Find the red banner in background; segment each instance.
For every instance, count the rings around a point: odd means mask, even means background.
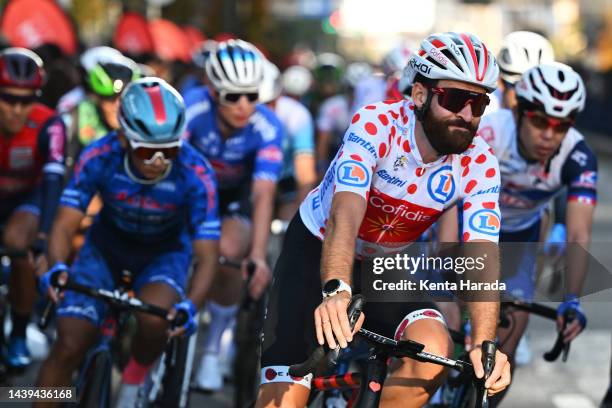
[[[77,50],[77,39],[73,25],[62,9],[53,0],[10,0],[4,8],[4,12],[0,22],[0,30],[7,39],[11,45],[32,49],[44,44],[55,44],[67,55],[74,55]]]
[[[183,31],[185,35],[189,41],[190,53],[192,53],[196,50],[200,48],[201,44],[206,41],[206,37],[202,33],[200,30],[192,26],[184,26]]]
[[[169,20],[161,19],[157,19],[149,22],[149,28],[152,36],[155,51],[158,57],[166,61],[180,61],[188,63],[191,59],[191,52],[189,40],[183,30]]]
[[[118,23],[113,36],[113,43],[115,47],[122,52],[129,55],[140,55],[154,52],[153,38],[149,30],[149,26],[147,20],[142,15],[132,12],[125,12],[122,16]]]

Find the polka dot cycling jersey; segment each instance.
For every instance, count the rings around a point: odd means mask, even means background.
[[[482,117],[478,133],[493,149],[499,161],[501,180],[500,204],[503,221],[502,230],[506,232],[515,232],[524,230],[535,224],[540,218],[542,213],[556,195],[565,185],[568,189],[568,201],[576,201],[592,205],[596,204],[597,161],[595,156],[584,140],[583,136],[573,128],[568,131],[557,151],[548,162],[529,162],[519,153],[515,120],[511,110],[502,109]]]
[[[405,99],[400,101],[387,101],[365,106],[354,115],[344,137],[342,145],[320,185],[310,192],[300,208],[300,214],[307,228],[320,239],[324,239],[326,223],[329,216],[334,194],[345,191],[352,192],[361,196],[367,201],[367,209],[359,230],[356,249],[358,255],[369,256],[400,251],[416,239],[447,209],[463,198],[464,241],[482,239],[497,242],[500,228],[498,197],[500,186],[498,163],[489,146],[478,136],[463,154],[444,156],[432,163],[424,163],[416,146],[414,130],[416,120],[413,112],[414,106],[411,100]]]

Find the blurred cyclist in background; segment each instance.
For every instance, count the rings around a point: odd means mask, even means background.
[[[266,61],[264,68],[264,75],[259,96],[260,102],[265,104],[273,110],[283,125],[285,133],[283,139],[283,156],[284,160],[282,173],[278,184],[277,207],[277,217],[288,222],[295,214],[300,204],[314,185],[316,181],[316,174],[314,152],[314,126],[312,116],[305,106],[296,100],[282,94],[281,76],[279,70],[273,63]]]
[[[516,93],[514,88],[516,83],[520,80],[522,74],[531,68],[542,63],[552,62],[554,59],[554,52],[552,46],[548,40],[539,34],[527,31],[516,31],[507,35],[503,40],[502,45],[497,58],[500,69],[499,86],[492,96],[491,101],[485,113],[486,114],[493,112],[501,108],[511,109],[515,109],[517,104]]]
[[[407,64],[411,55],[411,49],[405,44],[400,44],[387,53],[383,59],[381,65],[384,74],[386,78],[386,94],[384,99],[398,100],[405,97],[399,89],[399,81],[402,75],[402,71]]]
[[[78,87],[63,97],[58,106],[68,130],[67,166],[71,171],[80,154],[81,150],[92,142],[120,127],[117,118],[120,94],[130,82],[139,77],[139,69],[135,62],[124,56],[118,51],[109,47],[95,47],[85,52],[80,58],[80,62],[84,79],[82,87]]]
[[[313,83],[313,77],[310,71],[305,67],[298,65],[292,65],[283,72],[281,81],[284,94],[297,100],[307,103],[304,99],[307,94],[310,90]]]
[[[45,77],[42,60],[32,51],[22,48],[8,48],[0,52],[0,223],[3,227],[2,245],[11,250],[28,252],[31,248],[43,252],[46,248],[47,235],[51,226],[63,185],[65,166],[66,130],[60,118],[52,110],[37,102]],[[12,332],[3,358],[10,367],[23,368],[31,363],[30,353],[26,345],[26,330],[36,297],[35,266],[29,258],[14,258],[12,262],[9,280],[9,300],[11,308]],[[37,268],[46,268],[41,256],[37,261]]]
[[[204,344],[204,352],[196,380],[196,386],[208,390],[218,390],[223,384],[219,364],[219,349],[222,333],[232,322],[236,314],[242,286],[242,277],[246,276],[247,258],[257,265],[248,289],[251,296],[256,300],[262,295],[271,278],[271,272],[266,259],[277,181],[282,169],[282,142],[283,128],[275,114],[267,107],[257,103],[263,78],[264,58],[256,47],[242,40],[229,40],[218,44],[206,61],[206,75],[210,85],[193,89],[186,94],[188,139],[209,160],[215,169],[219,188],[220,213],[222,217],[222,231],[220,245],[221,255],[234,260],[244,260],[242,271],[220,266],[207,306],[211,316],[211,321]]]

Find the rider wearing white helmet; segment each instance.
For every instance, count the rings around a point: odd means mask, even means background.
[[[283,140],[283,170],[278,184],[277,205],[277,218],[288,221],[293,217],[303,199],[311,189],[316,181],[316,174],[314,154],[314,125],[312,116],[306,107],[298,101],[290,97],[281,94],[282,90],[280,71],[273,63],[266,61],[264,69],[264,77],[260,89],[260,102],[265,104],[273,110],[283,125],[285,132]]]
[[[415,114],[419,122],[421,122],[431,146],[440,154],[459,153],[464,151],[471,142],[472,134],[478,127],[478,122],[489,102],[488,93],[493,92],[497,85],[499,70],[496,60],[493,55],[477,37],[468,33],[449,32],[434,34],[423,40],[418,51],[413,53],[399,83],[400,92],[410,95],[415,104]],[[454,119],[450,122],[441,122],[430,113],[435,95],[439,96],[434,104],[456,114],[464,111],[467,104],[472,107],[469,115]],[[463,137],[455,137],[457,132],[444,127],[449,124],[462,129]]]
[[[533,242],[533,245],[502,247],[502,273],[508,294],[530,302],[535,292],[536,243],[541,241],[542,229],[546,209],[561,190],[566,189],[567,212],[564,221],[567,226],[567,237],[563,240],[569,245],[565,261],[568,265],[565,292],[558,310],[559,330],[569,311],[576,317],[564,330],[564,342],[569,342],[579,334],[587,323],[578,299],[586,272],[586,250],[591,239],[592,220],[597,198],[597,160],[581,134],[573,126],[577,115],[584,109],[586,96],[585,87],[579,74],[567,65],[558,63],[536,65],[525,72],[515,86],[518,103],[515,111],[502,109],[485,116],[480,124],[479,133],[491,146],[500,163],[501,173],[501,197],[500,206],[502,218],[500,242]],[[498,336],[504,340],[503,350],[513,359],[516,348],[527,324],[528,314],[513,312],[511,329],[500,329]],[[580,246],[586,249],[574,250]]]
[[[187,132],[191,143],[213,164],[219,184],[219,198],[222,221],[221,255],[229,259],[239,260],[249,258],[257,265],[249,286],[251,297],[259,298],[271,278],[271,273],[266,261],[267,245],[273,208],[276,185],[282,169],[282,125],[274,113],[263,104],[258,104],[263,77],[265,60],[262,54],[254,45],[242,40],[228,40],[217,44],[204,62],[208,85],[193,88],[184,95],[187,108]],[[219,347],[222,333],[231,323],[237,309],[242,281],[239,271],[220,265],[208,306],[211,316],[211,327],[204,341],[204,351],[200,368],[196,376],[196,385],[201,389],[214,390],[222,388],[222,377],[219,371]],[[243,273],[247,274],[245,261]]]
[[[501,108],[509,108],[511,109],[516,107],[516,96],[514,90],[514,86],[524,72],[534,66],[544,63],[552,62],[554,59],[554,52],[552,46],[548,40],[539,34],[527,31],[517,31],[509,34],[504,38],[501,48],[498,54],[498,61],[500,69],[500,75],[499,88],[494,94],[494,98],[491,103],[486,112],[487,114]]]
[[[305,67],[298,65],[294,65],[289,67],[283,72],[281,81],[284,93],[297,99],[302,98],[310,89],[313,82],[313,78],[311,72]]]

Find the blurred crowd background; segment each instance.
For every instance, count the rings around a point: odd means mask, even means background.
[[[193,57],[207,40],[242,38],[255,44],[282,69],[297,63],[313,70],[317,53],[336,52],[349,61],[365,61],[376,66],[389,51],[401,43],[413,50],[422,38],[431,32],[453,30],[470,31],[481,37],[496,53],[505,34],[519,29],[540,32],[552,42],[558,60],[569,64],[582,74],[588,88],[588,107],[579,119],[580,129],[612,135],[612,122],[607,120],[606,113],[612,111],[612,0],[294,0],[0,0],[2,43],[34,49],[43,58],[51,79],[43,93],[45,103],[53,107],[61,95],[71,89],[78,81],[77,63],[79,54],[90,46],[111,45],[141,63],[147,64],[158,75],[180,87],[181,81],[197,72],[197,58]]]

